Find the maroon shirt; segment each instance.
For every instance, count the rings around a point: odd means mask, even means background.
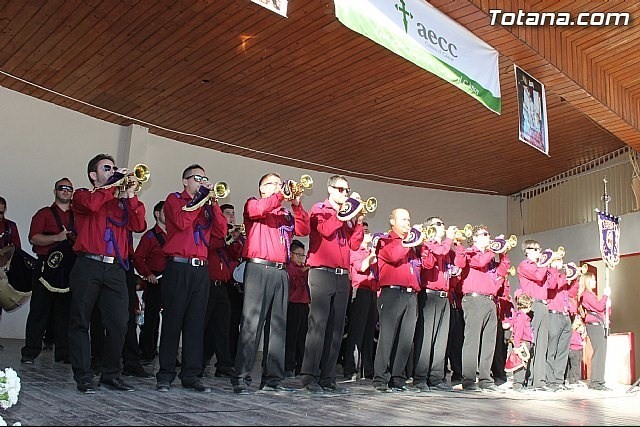
[[[498,282],[497,276],[504,276],[501,272],[505,271],[509,267],[505,267],[509,261],[508,257],[504,256],[500,258],[499,264],[494,263],[495,253],[489,250],[482,252],[474,246],[468,250],[460,247],[456,248],[455,265],[464,269],[463,273],[464,279],[462,287],[463,294],[474,293],[496,296],[502,284]]]
[[[120,254],[125,263],[129,256],[129,232],[140,232],[146,228],[145,211],[145,206],[137,197],[121,199],[114,198],[114,189],[101,189],[97,188],[93,191],[83,188],[75,191],[72,204],[78,236],[74,245],[74,251],[107,256],[116,256],[116,243]],[[127,216],[127,220],[125,224],[125,211]]]
[[[74,231],[71,222],[71,208],[64,212],[55,202],[49,207],[42,207],[33,217],[31,223],[29,234],[28,234],[30,242],[34,235],[40,234],[49,235],[59,234],[62,230],[59,226],[52,212],[52,208],[56,210],[63,226],[69,231]],[[34,253],[39,256],[45,256],[52,247],[56,246],[60,242],[56,242],[49,245],[43,246],[32,245]]]
[[[452,258],[453,254],[451,250],[452,240],[447,238],[441,243],[434,241],[428,241],[423,244],[421,248],[421,260],[422,264],[421,277],[421,287],[439,291],[448,291],[450,287],[448,265],[452,264]]]
[[[525,313],[521,310],[518,310],[514,315],[511,320],[512,333],[513,343],[514,348],[520,347],[522,342],[526,342],[533,343],[533,334],[531,324],[531,319],[529,315]]]
[[[209,261],[209,276],[211,280],[219,280],[225,282],[229,282],[232,277],[233,270],[235,266],[233,263],[233,258],[231,257],[226,244],[225,238],[212,238],[210,243],[208,259]]]
[[[363,261],[366,258],[370,255],[370,250],[365,248],[360,248],[356,251],[352,251],[350,255],[351,264],[350,267],[350,274],[352,287],[358,289],[358,288],[367,289],[374,291],[377,291],[379,287],[372,271],[371,265],[363,272],[361,272]]]
[[[227,233],[227,220],[222,213],[218,204],[206,205],[194,211],[185,211],[181,209],[193,199],[185,190],[181,193],[172,193],[168,195],[164,207],[167,232],[167,241],[163,249],[165,255],[169,257],[176,256],[204,260],[208,258],[208,246],[212,239],[225,237]]]
[[[380,288],[393,285],[406,287],[414,289],[416,292],[420,291],[420,286],[418,282],[418,278],[420,274],[420,263],[413,248],[402,247],[402,238],[392,230],[388,235],[379,239],[377,249],[377,254],[379,273]]]
[[[570,284],[567,282],[565,273],[561,272],[554,268],[550,269],[550,276],[555,276],[553,280],[548,280],[548,309],[553,310],[567,314],[569,314],[571,309],[569,298],[569,294]]]
[[[605,312],[606,308],[607,296],[602,295],[602,298],[598,299],[597,296],[590,291],[589,290],[585,290],[582,295],[581,299],[581,303],[583,307],[587,312],[585,319],[585,323],[600,323],[602,324],[605,319]],[[600,318],[596,317],[592,312],[594,312],[598,314]],[[602,325],[606,327],[608,325]]]
[[[323,202],[317,203],[313,206],[310,216],[311,231],[309,237],[309,249],[308,264],[312,267],[323,267],[348,269],[350,265],[350,252],[358,249],[363,241],[364,233],[363,225],[352,221],[342,221],[338,219],[337,212],[327,199]]]
[[[165,270],[166,264],[166,257],[160,244],[153,231],[162,236],[166,243],[167,237],[166,232],[156,224],[152,230],[148,230],[142,237],[134,253],[133,258],[134,265],[137,271],[144,277],[150,276],[152,274],[160,274]]]
[[[298,266],[294,263],[289,263],[287,266],[287,272],[289,276],[289,303],[301,303],[306,304],[310,303],[310,291],[308,285],[308,269]]]
[[[517,271],[520,283],[520,287],[524,293],[535,299],[542,300],[547,300],[548,296],[546,279],[547,281],[547,273],[549,269],[546,267],[538,267],[537,263],[528,259],[524,259],[518,266]]]
[[[275,193],[269,197],[260,199],[250,198],[246,203],[244,209],[244,221],[247,238],[243,251],[243,258],[259,258],[274,262],[287,263],[289,256],[289,246],[292,236],[305,236],[309,234],[309,216],[300,203],[298,206],[292,205],[293,214],[282,206],[284,196],[280,193]]]
[[[584,347],[584,339],[581,333],[577,330],[572,330],[571,338],[570,343],[570,350],[575,351],[581,351]]]
[[[0,221],[0,248],[10,245],[12,245],[18,248],[21,248],[21,243],[19,234],[18,229],[16,223],[12,221],[5,218],[4,220]]]

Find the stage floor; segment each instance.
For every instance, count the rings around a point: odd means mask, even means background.
[[[209,377],[203,381],[214,389],[212,393],[202,394],[182,389],[178,379],[168,394],[155,391],[155,379],[146,380],[127,377],[126,381],[137,387],[134,393],[116,392],[99,386],[95,395],[84,395],[77,391],[69,365],[54,363],[52,351],[44,351],[32,365],[20,365],[21,340],[1,339],[4,349],[0,351],[0,370],[10,366],[17,371],[22,385],[18,403],[1,414],[10,426],[17,421],[25,425],[450,425],[636,425],[640,424],[640,389],[628,394],[629,386],[608,384],[614,391],[600,392],[582,388],[557,393],[549,392],[516,393],[510,390],[500,393],[455,391],[447,392],[378,394],[374,392],[370,379],[341,383],[350,392],[345,395],[311,395],[302,391],[278,394],[259,392],[246,396],[233,395],[228,379]],[[300,379],[285,380],[286,387],[301,388]],[[253,382],[260,381],[257,368]]]

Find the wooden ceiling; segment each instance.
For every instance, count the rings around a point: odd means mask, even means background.
[[[246,0],[127,0],[117,1],[83,0],[0,1],[0,79],[0,85],[117,124],[141,123],[156,134],[221,151],[328,173],[340,170],[351,176],[422,187],[508,195],[626,145],[640,149],[639,113],[640,81],[640,26],[634,25],[639,6],[636,2],[436,0],[429,2],[498,50],[503,114],[496,115],[453,86],[343,26],[336,18],[332,0],[290,0],[287,19]],[[517,104],[513,68],[514,62],[546,85],[550,144],[550,158],[518,141]],[[599,27],[510,27],[490,26],[489,8],[505,10],[587,12],[626,11],[631,13],[631,25]],[[24,83],[14,77],[42,86],[58,94]],[[189,137],[159,128],[202,136]]]

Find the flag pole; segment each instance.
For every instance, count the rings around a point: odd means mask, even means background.
[[[609,336],[609,328],[610,322],[609,313],[611,309],[611,304],[610,291],[607,300],[605,312],[605,325],[603,325],[605,329],[605,337]],[[603,178],[604,188],[604,192],[602,198],[601,198],[604,203],[604,212],[608,217],[609,213],[609,203],[611,199],[607,192],[607,181],[606,177]],[[605,290],[609,289],[610,285],[610,268],[609,264],[603,259],[605,262]]]

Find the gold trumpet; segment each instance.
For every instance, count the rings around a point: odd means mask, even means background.
[[[517,238],[515,235],[511,235],[507,240],[497,239],[491,240],[489,245],[489,249],[498,254],[507,252],[517,245]]]
[[[141,163],[135,165],[132,171],[122,178],[121,182],[117,186],[119,191],[124,192],[132,186],[135,186],[134,192],[138,192],[142,189],[142,184],[148,181],[150,177],[150,171],[147,165]]]
[[[563,246],[559,246],[557,250],[558,251],[555,251],[553,255],[552,260],[562,259],[565,255],[565,249]]]
[[[507,271],[507,274],[513,276],[515,276],[516,272],[516,267],[512,265]]]
[[[304,191],[313,188],[313,180],[311,176],[307,174],[303,174],[301,177],[299,182],[292,180],[288,180],[283,183],[283,192],[286,200],[292,200],[301,195]]]
[[[431,225],[425,228],[422,228],[422,233],[423,231],[426,240],[432,240],[436,237],[437,231],[435,227],[436,226]]]
[[[227,197],[230,193],[230,188],[227,182],[223,181],[219,181],[214,184],[213,191],[212,191],[217,199],[222,199]]]
[[[470,224],[466,224],[462,230],[458,229],[456,229],[454,235],[454,239],[452,239],[456,242],[460,242],[463,240],[467,239],[473,235],[473,226]]]
[[[245,225],[243,224],[236,224],[232,226],[231,231],[232,232],[239,232],[243,235],[246,235]]]
[[[376,198],[374,197],[369,197],[369,198],[365,200],[363,204],[364,206],[364,210],[369,213],[376,211],[378,203]]]

